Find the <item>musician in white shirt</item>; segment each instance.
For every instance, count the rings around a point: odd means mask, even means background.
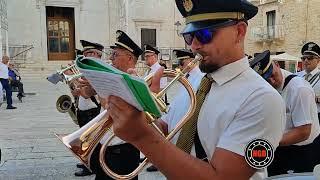
[[[176,92],[179,92],[171,104],[170,104],[168,113],[161,117],[162,122],[160,122],[161,125],[163,130],[168,133],[174,129],[176,125],[186,113],[190,105],[190,99],[187,92],[184,87],[182,87]],[[196,64],[189,68],[190,71],[186,74],[186,77],[190,83],[195,93],[197,91],[200,84],[202,78],[205,74],[200,71],[198,64]],[[194,55],[191,51],[185,50],[173,50],[173,53],[178,61],[179,65],[179,67],[181,70],[185,68],[192,61],[195,56]],[[171,142],[175,143],[177,140],[179,134],[177,134],[172,140]]]
[[[139,164],[140,152],[132,145],[118,138],[117,138],[106,148],[106,155],[105,160],[110,168],[115,172],[119,174],[128,174],[132,172]],[[109,46],[113,50],[110,59],[114,67],[124,72],[134,71],[134,69],[139,57],[143,52],[139,46],[125,33],[119,30],[115,33],[117,34],[117,39],[114,46]],[[93,159],[92,160],[93,170],[95,168],[96,180],[101,180],[112,179],[102,169],[99,162],[99,153],[101,145],[105,143],[108,137],[110,137],[111,131],[108,131],[102,139],[94,151],[92,155]],[[87,88],[82,90],[81,94],[85,97],[90,97],[95,93],[91,86],[87,83]],[[106,102],[102,101],[102,106]],[[134,179],[138,179],[138,176],[134,178]],[[106,109],[108,108],[102,107]]]
[[[316,97],[315,100],[317,104],[318,113],[318,117],[320,117],[319,115],[320,111],[320,71],[318,67],[318,65],[320,61],[320,48],[316,43],[312,42],[308,42],[302,47],[301,52],[302,56],[301,58],[304,69],[303,71],[297,73],[298,76],[302,77],[311,84],[315,92]]]
[[[150,68],[145,74],[144,76],[146,76],[152,74],[153,74],[159,70],[162,66],[159,64],[158,59],[158,55],[160,52],[155,48],[149,45],[145,45],[144,56],[146,65]],[[160,84],[160,88],[162,88],[166,86],[167,82],[167,78],[161,78]]]
[[[298,73],[296,74],[301,77],[302,77],[311,84],[315,93],[315,101],[317,105],[318,118],[320,121],[320,71],[318,67],[320,60],[320,48],[316,43],[312,42],[308,42],[302,47],[301,52],[302,56],[301,58],[304,69],[305,70]],[[320,138],[319,136],[314,140],[313,144],[313,148],[315,152],[320,152]],[[320,154],[316,153],[314,159],[313,157],[314,162],[314,165],[320,164]]]
[[[256,56],[254,60],[250,62],[253,69],[257,71],[262,76],[280,93],[286,105],[286,123],[284,133],[275,154],[274,160],[268,168],[268,175],[274,175],[285,174],[288,170],[292,170],[295,172],[308,172],[312,171],[314,166],[313,162],[312,143],[319,134],[320,129],[317,114],[317,108],[314,100],[315,96],[312,88],[309,83],[302,78],[295,75],[285,70],[281,69],[277,62],[273,62],[270,58],[270,51],[266,51]]]
[[[191,46],[193,52],[201,54],[203,58],[199,66],[202,72],[208,73],[202,80],[197,96],[197,110],[190,121],[196,125],[185,126],[182,130],[191,131],[185,133],[188,137],[181,139],[187,141],[189,146],[196,130],[201,144],[207,157],[208,162],[196,158],[181,150],[168,141],[148,125],[145,115],[118,97],[113,96],[109,97],[109,112],[113,120],[113,128],[117,136],[133,144],[140,149],[153,164],[169,179],[210,179],[214,180],[221,179],[263,179],[261,171],[248,164],[245,159],[245,147],[254,139],[265,139],[276,148],[282,135],[282,125],[284,118],[284,105],[280,95],[256,73],[251,69],[244,51],[244,42],[247,31],[247,21],[257,14],[258,8],[246,0],[230,1],[220,1],[204,0],[200,1],[182,0],[176,0],[177,7],[186,20],[187,25],[182,34],[186,43]]]

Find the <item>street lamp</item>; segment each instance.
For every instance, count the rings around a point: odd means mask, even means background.
[[[177,20],[174,24],[176,27],[176,32],[179,37],[181,37],[181,34],[179,32],[179,28],[182,24],[178,21]]]

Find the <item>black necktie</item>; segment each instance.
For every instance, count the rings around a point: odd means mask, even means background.
[[[197,98],[196,104],[196,108],[194,113],[192,116],[186,123],[181,130],[181,131],[176,144],[179,148],[188,153],[190,153],[195,137],[194,139],[197,129],[197,123],[199,114],[203,103],[205,99],[208,92],[210,91],[213,80],[207,77],[209,75],[207,75],[202,78],[199,89],[196,94],[196,100]]]

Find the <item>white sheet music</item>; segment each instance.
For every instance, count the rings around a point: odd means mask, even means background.
[[[120,97],[130,104],[135,107],[139,110],[142,111],[143,109],[136,99],[135,97],[129,88],[126,82],[121,75],[105,72],[83,69],[79,68],[80,71],[84,76],[90,83],[96,91],[99,96],[103,98],[107,98],[111,95]]]

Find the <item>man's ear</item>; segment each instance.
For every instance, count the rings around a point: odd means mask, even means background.
[[[245,22],[241,21],[237,24],[237,42],[240,42],[244,40],[247,30],[247,24]]]

